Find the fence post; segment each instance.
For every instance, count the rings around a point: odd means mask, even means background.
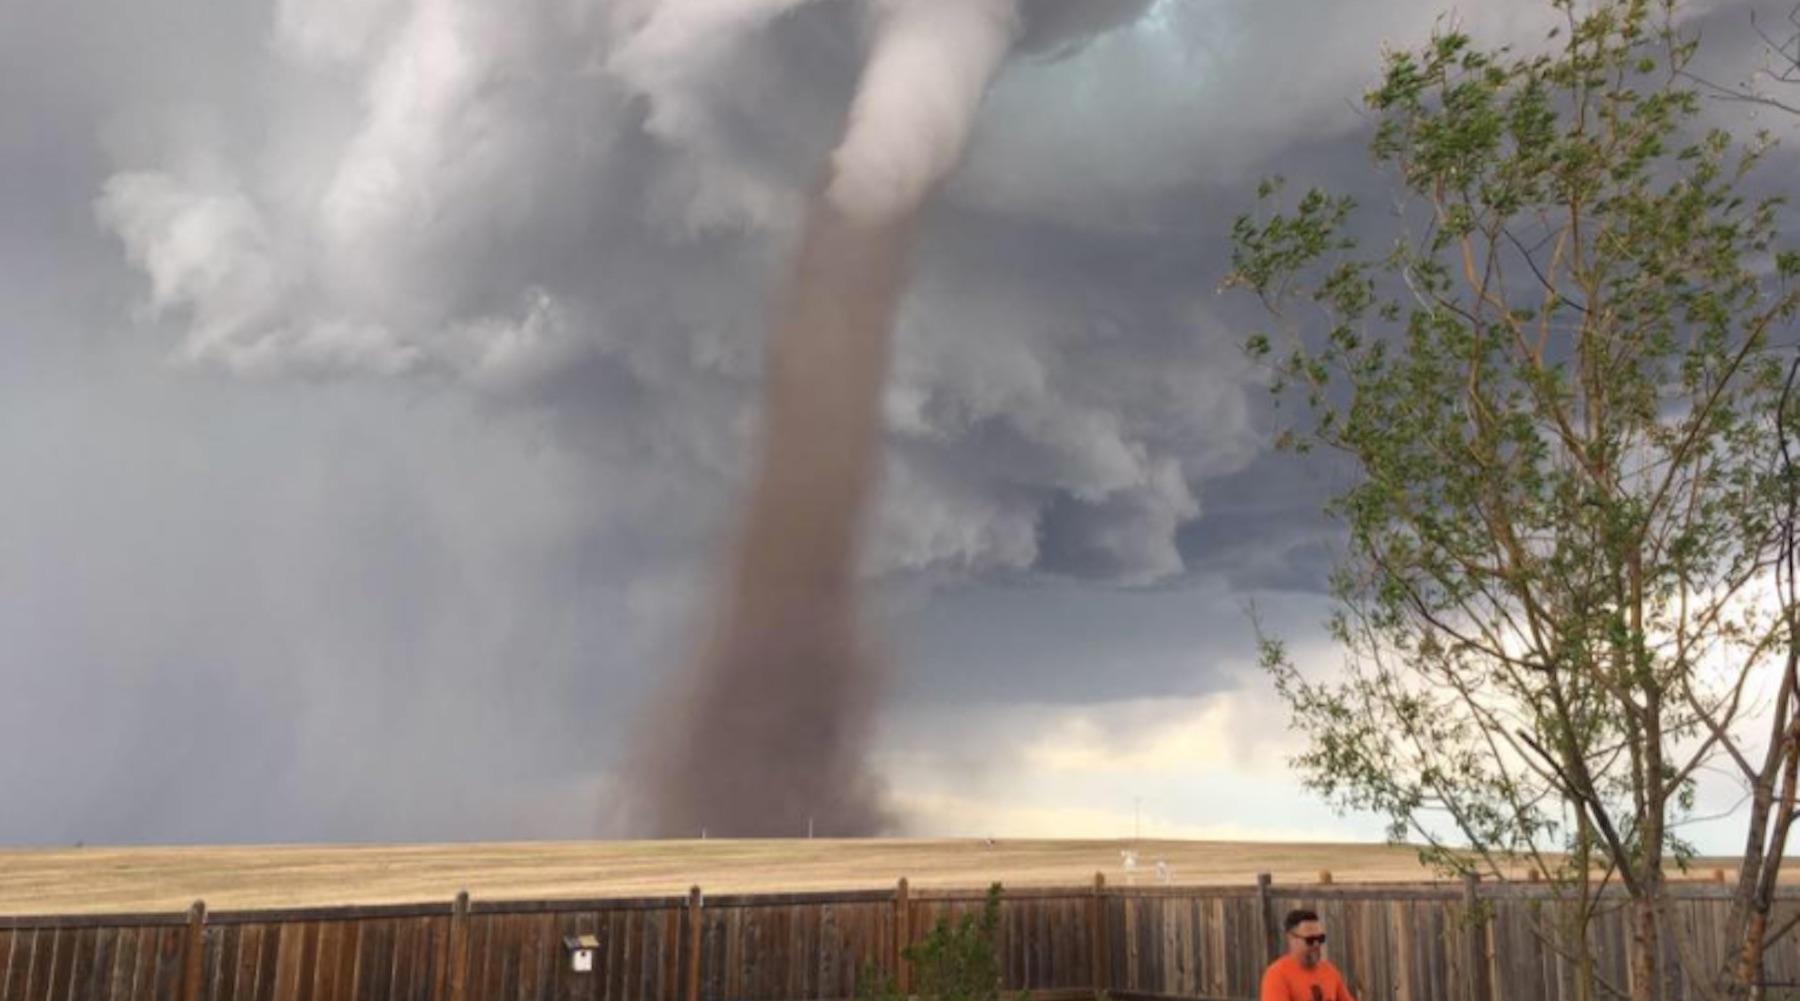
[[[1266,872],[1257,874],[1257,913],[1265,948],[1264,963],[1273,961],[1276,957],[1279,944],[1276,934],[1276,927],[1271,897],[1272,875]]]
[[[1095,872],[1093,894],[1089,908],[1090,934],[1090,947],[1092,952],[1093,984],[1094,993],[1097,1000],[1108,988],[1109,947],[1107,929],[1107,911],[1104,898],[1105,880],[1103,872]]]
[[[909,881],[902,876],[896,884],[894,911],[894,937],[893,956],[895,981],[902,997],[909,996],[911,988],[911,967],[904,954],[905,950],[911,943]]]
[[[203,975],[204,939],[206,916],[206,908],[203,900],[196,900],[189,909],[182,978],[182,996],[185,1001],[196,1001],[200,998]]]
[[[1486,944],[1486,922],[1481,914],[1478,892],[1479,875],[1475,873],[1466,873],[1463,878],[1463,899],[1467,929],[1465,958],[1469,988],[1469,1001],[1490,1001],[1492,995]]]
[[[466,1001],[466,985],[468,962],[468,930],[469,894],[465,889],[458,893],[453,903],[450,926],[446,946],[448,953],[444,960],[448,976],[448,1001]]]
[[[700,996],[701,978],[703,892],[697,884],[690,888],[687,907],[687,937],[689,949],[686,959],[686,1001],[698,1001]]]

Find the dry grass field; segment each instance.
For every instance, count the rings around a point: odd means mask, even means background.
[[[1080,885],[1102,871],[1114,885],[1127,881],[1120,854],[1128,841],[1026,840],[852,840],[819,839],[348,846],[259,846],[115,848],[0,849],[0,914],[177,911],[202,898],[212,910],[448,900],[463,888],[479,899],[519,899],[680,894],[696,883],[711,893],[886,887],[903,875],[916,887],[979,887],[995,879],[1009,885]],[[1138,884],[1154,883],[1154,860],[1166,860],[1176,883],[1251,883],[1257,872],[1270,871],[1278,881],[1311,882],[1325,868],[1339,881],[1416,881],[1427,877],[1410,849],[1373,845],[1145,841],[1139,843]]]
[[[919,888],[980,888],[995,879],[1012,886],[1086,885],[1101,871],[1113,886],[1127,883],[1120,852],[1133,842],[1107,840],[847,840],[716,840],[694,841],[518,843],[358,846],[244,846],[0,849],[0,915],[180,911],[199,898],[213,910],[447,901],[463,888],[481,900],[677,895],[698,884],[710,893],[771,892],[889,887],[902,875]],[[1326,869],[1340,882],[1416,882],[1433,878],[1408,848],[1363,844],[1254,843],[1146,840],[1138,843],[1137,885],[1155,884],[1154,862],[1165,859],[1177,884],[1251,884],[1258,872],[1271,872],[1277,883],[1311,883]],[[1710,875],[1716,862],[1704,862],[1697,873]]]

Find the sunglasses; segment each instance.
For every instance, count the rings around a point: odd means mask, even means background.
[[[1289,932],[1290,936],[1302,940],[1309,946],[1317,946],[1325,943],[1327,939],[1326,934],[1321,934],[1309,936],[1303,936]]]

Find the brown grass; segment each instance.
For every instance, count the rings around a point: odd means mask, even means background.
[[[203,898],[211,910],[451,900],[463,888],[482,899],[675,895],[697,884],[712,893],[887,887],[904,875],[916,887],[979,887],[997,879],[1007,885],[1084,885],[1102,871],[1113,886],[1127,882],[1119,854],[1129,841],[1064,840],[939,840],[820,839],[360,846],[245,846],[0,850],[0,914],[178,911]],[[1167,860],[1177,884],[1251,884],[1258,872],[1271,872],[1277,883],[1314,882],[1325,869],[1339,882],[1415,882],[1432,878],[1409,848],[1362,844],[1245,843],[1147,840],[1139,843],[1138,885],[1154,884],[1154,861]]]
[[[0,914],[178,910],[201,898],[214,909],[450,900],[461,888],[486,899],[680,894],[696,884],[711,892],[791,891],[889,886],[903,875],[916,887],[973,887],[997,879],[1009,885],[1071,885],[1088,883],[1099,870],[1114,884],[1126,880],[1120,854],[1129,841],[1002,840],[989,847],[981,840],[714,840],[696,841],[531,843],[365,846],[95,847],[0,851]],[[1154,883],[1154,860],[1167,859],[1177,881],[1187,883],[1250,883],[1259,871],[1272,871],[1278,879],[1311,880],[1328,867],[1338,879],[1404,881],[1425,877],[1410,849],[1381,846],[1147,841],[1140,843],[1139,883]]]

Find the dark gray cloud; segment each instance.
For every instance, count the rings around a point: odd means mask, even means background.
[[[570,836],[593,832],[621,729],[664,669],[677,662],[751,442],[765,294],[856,78],[855,19],[846,3],[810,3],[767,23],[674,40],[687,62],[622,61],[637,2],[497,6],[472,0],[86,4],[26,2],[0,17],[0,569],[0,710],[0,841]],[[1256,376],[1239,357],[1245,305],[1217,297],[1225,229],[1260,173],[1368,185],[1355,105],[1381,43],[1422,39],[1438,4],[1425,0],[1160,2],[1133,29],[1009,70],[983,114],[972,158],[932,215],[898,337],[885,498],[869,577],[889,583],[897,720],[946,703],[1100,705],[1124,699],[1194,697],[1244,683],[1215,669],[1247,650],[1240,600],[1249,592],[1293,592],[1289,614],[1311,622],[1330,535],[1315,513],[1330,484],[1266,449],[1272,419]],[[1491,36],[1530,37],[1542,16],[1529,5],[1483,5],[1467,24]],[[1755,57],[1742,4],[1720,4],[1705,19],[1735,61]]]
[[[976,702],[994,705],[1087,705],[1133,699],[1192,698],[1237,685],[1243,679],[1237,669],[1254,661],[1254,643],[1245,626],[1248,596],[1219,582],[1153,590],[1096,589],[1063,579],[1042,578],[1006,583],[991,581],[965,587],[946,599],[911,606],[898,598],[906,631],[892,630],[896,654],[907,663],[930,662],[936,670],[910,674],[901,681],[902,694],[920,702]]]

